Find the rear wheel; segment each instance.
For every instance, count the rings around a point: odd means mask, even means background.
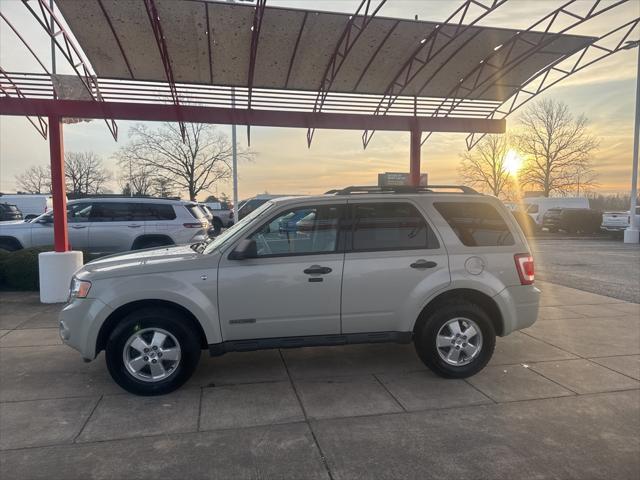
[[[436,310],[425,319],[415,333],[414,341],[417,352],[423,363],[440,376],[447,378],[465,378],[473,375],[486,366],[494,351],[496,335],[492,322],[485,312],[479,306],[463,301],[448,304]]]
[[[220,234],[223,227],[222,221],[218,218],[214,216],[213,223],[213,235],[216,236]]]
[[[178,388],[190,378],[196,367],[200,357],[200,340],[191,325],[190,320],[177,310],[160,308],[146,308],[135,311],[126,316],[110,335],[105,351],[108,370],[116,383],[129,392],[139,395],[159,395],[168,393]]]

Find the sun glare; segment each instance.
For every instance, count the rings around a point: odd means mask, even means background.
[[[523,160],[518,153],[514,150],[510,149],[507,153],[505,157],[504,166],[505,170],[512,176],[516,176],[521,168],[523,164]]]

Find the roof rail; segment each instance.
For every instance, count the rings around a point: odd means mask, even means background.
[[[402,185],[403,186],[350,186],[343,189],[331,189],[324,194],[332,195],[373,194],[385,193],[392,194],[423,193],[458,193],[480,195],[476,190],[470,187],[462,185],[438,185],[418,186],[418,187]],[[458,190],[455,192],[436,192],[436,190]]]

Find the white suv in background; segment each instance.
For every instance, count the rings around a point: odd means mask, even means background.
[[[186,244],[205,241],[208,237],[206,233],[209,225],[201,210],[195,202],[154,198],[120,197],[75,199],[67,203],[68,227],[69,241],[73,249],[99,253],[109,253],[163,246]],[[24,248],[53,245],[53,212],[51,211],[29,222],[4,222],[0,224],[0,249],[12,251]]]
[[[436,193],[436,187],[412,189],[406,188],[353,187],[323,196],[272,199],[207,244],[127,253],[93,261],[74,274],[69,301],[60,314],[61,339],[90,361],[105,349],[107,366],[114,380],[127,391],[144,395],[164,394],[178,388],[193,374],[203,348],[214,354],[262,349],[386,342],[414,343],[421,360],[438,374],[450,378],[465,378],[481,370],[492,356],[496,337],[533,325],[538,313],[539,291],[534,285],[533,261],[527,242],[515,219],[497,198],[481,195],[466,187],[457,189],[463,193]]]

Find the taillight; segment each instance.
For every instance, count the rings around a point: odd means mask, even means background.
[[[515,254],[514,257],[517,271],[520,279],[521,285],[530,285],[534,283],[534,259],[530,254],[526,253],[527,254]]]

